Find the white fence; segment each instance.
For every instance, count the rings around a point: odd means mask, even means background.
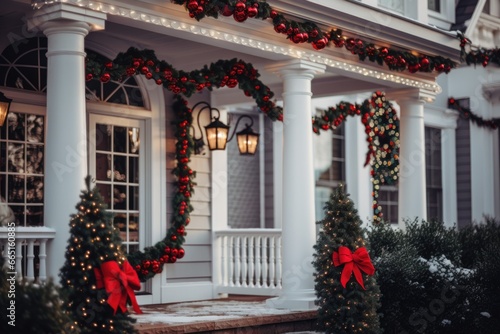
[[[248,294],[251,295],[277,295],[281,289],[282,269],[281,236],[281,229],[234,229],[215,232],[215,239],[214,247],[216,247],[215,253],[220,255],[220,261],[214,258],[215,266],[220,272],[213,277],[218,278],[216,284],[218,293]]]
[[[46,251],[46,244],[55,237],[55,230],[47,227],[30,227],[16,226],[9,236],[9,231],[7,227],[2,226],[0,229],[0,250],[5,260],[4,266],[8,266],[8,272],[16,272],[18,277],[22,277],[30,281],[35,281],[42,283],[47,280],[46,265],[47,258]],[[8,264],[9,256],[9,242],[15,243],[15,267],[11,268]]]

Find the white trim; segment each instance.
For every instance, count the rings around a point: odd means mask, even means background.
[[[441,7],[440,12],[432,11],[434,10],[427,9],[428,17],[428,23],[443,29],[449,30],[451,24],[455,23],[455,0],[440,0],[440,5]]]

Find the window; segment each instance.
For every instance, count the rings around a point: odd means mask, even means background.
[[[379,6],[401,14],[405,14],[405,1],[403,0],[378,0],[378,4]]]
[[[394,185],[381,185],[379,190],[379,194],[378,203],[382,208],[383,217],[382,217],[384,221],[393,224],[398,224],[398,187]]]
[[[318,182],[319,185],[336,186],[342,181],[345,180],[345,144],[344,125],[341,126],[332,131],[331,130],[332,135],[331,156],[331,162],[327,169],[320,174]]]
[[[316,205],[316,220],[322,219],[324,212],[323,208],[326,202],[328,201],[333,188],[337,187],[341,183],[345,183],[345,126],[343,124],[335,129],[323,132],[318,136],[314,136],[314,164],[316,185],[315,189]]]
[[[428,0],[428,9],[436,12],[440,12],[441,6],[441,1],[439,0]]]
[[[90,159],[91,172],[95,179],[96,185],[109,209],[114,215],[114,224],[118,229],[127,253],[139,250],[141,226],[143,218],[141,214],[142,199],[140,193],[140,188],[143,170],[140,166],[144,163],[140,148],[140,139],[142,122],[138,120],[133,120],[96,115],[90,115],[90,132],[92,136],[92,143]]]
[[[144,107],[144,102],[142,93],[135,79],[135,76],[128,76],[122,79],[124,80],[116,81],[112,80],[106,83],[103,83],[98,80],[91,80],[86,83],[86,99],[90,101],[98,101],[121,104],[140,107]],[[90,50],[86,50],[87,57],[93,59],[102,64],[104,64],[110,60]]]
[[[435,220],[442,221],[443,217],[443,213],[442,210],[443,206],[442,171],[441,148],[441,129],[428,127],[425,127],[426,163],[426,178],[427,200],[427,220]]]
[[[17,226],[43,226],[44,174],[44,151],[45,133],[44,116],[40,115],[10,112],[7,121],[0,129],[0,193],[1,197],[0,210],[1,225],[5,225],[10,222],[15,221]]]
[[[10,87],[26,90],[41,92],[46,92],[47,74],[47,59],[45,55],[47,51],[47,42],[46,38],[32,38],[18,41],[10,45],[4,50],[0,56],[0,85]]]

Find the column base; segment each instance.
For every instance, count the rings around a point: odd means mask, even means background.
[[[279,309],[300,310],[306,311],[318,309],[315,303],[316,298],[314,290],[310,290],[303,290],[299,292],[294,292],[288,293],[284,292],[281,296],[265,300],[267,306]]]

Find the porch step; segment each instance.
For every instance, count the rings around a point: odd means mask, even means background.
[[[268,307],[264,301],[238,301],[221,299],[215,300],[165,305],[143,306],[144,315],[133,315],[137,320],[135,326],[140,334],[175,334],[188,333],[233,334],[292,334],[299,334],[314,333],[315,322],[317,317],[317,311],[301,311],[279,310]]]

